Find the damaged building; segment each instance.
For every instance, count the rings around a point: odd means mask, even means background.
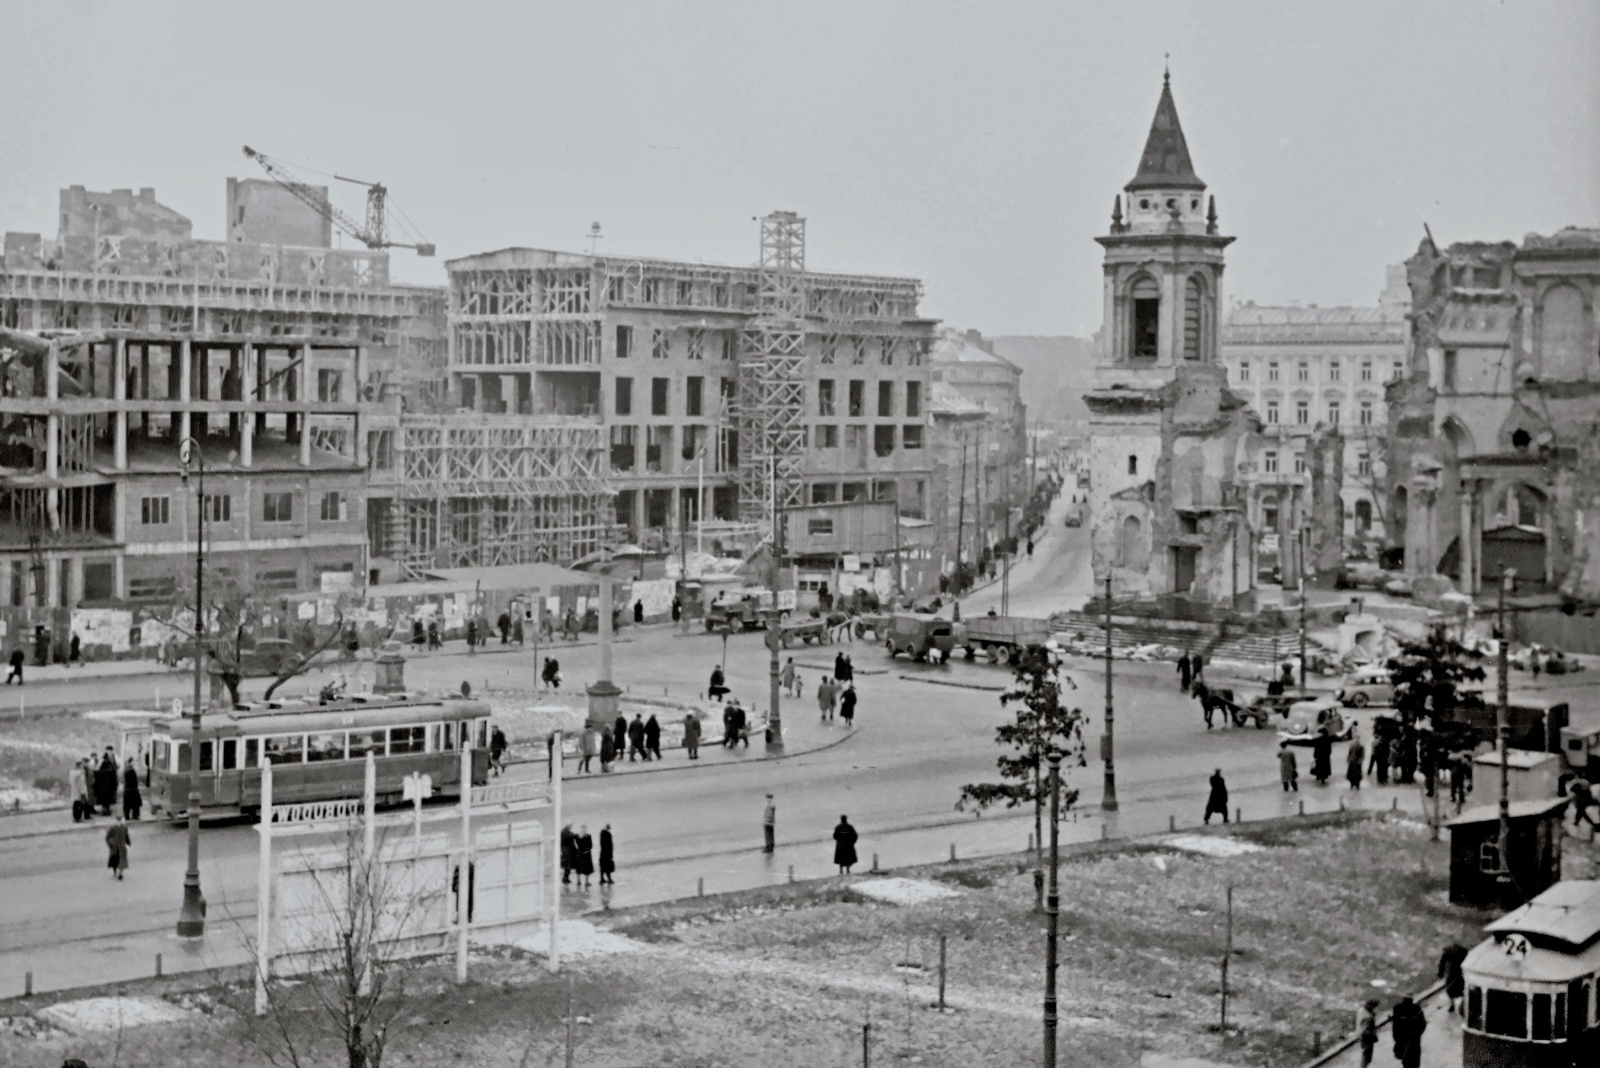
[[[1503,569],[1515,568],[1518,590],[1558,592],[1588,602],[1600,597],[1600,383],[1600,330],[1595,317],[1600,282],[1600,230],[1569,228],[1550,236],[1528,235],[1517,243],[1456,243],[1441,251],[1428,234],[1406,266],[1413,308],[1409,359],[1405,377],[1388,385],[1391,533],[1409,572],[1422,578],[1447,575],[1465,593],[1492,589]]]
[[[1111,576],[1114,597],[1176,597],[1213,607],[1234,607],[1255,588],[1253,542],[1242,478],[1255,458],[1258,422],[1242,398],[1229,389],[1219,347],[1219,314],[1225,249],[1233,239],[1219,233],[1215,203],[1194,170],[1167,79],[1136,174],[1116,200],[1109,233],[1096,239],[1104,249],[1104,325],[1094,389],[1084,397],[1091,413],[1091,547],[1097,582]]]

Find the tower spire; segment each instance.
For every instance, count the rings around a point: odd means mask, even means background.
[[[1126,187],[1129,191],[1141,189],[1184,189],[1203,190],[1206,186],[1195,173],[1178,116],[1170,85],[1170,69],[1164,73],[1162,90],[1136,176]]]

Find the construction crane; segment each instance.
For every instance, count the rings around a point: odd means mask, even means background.
[[[389,240],[386,213],[387,188],[383,184],[332,174],[333,179],[365,187],[367,191],[366,221],[364,227],[314,191],[312,186],[297,178],[283,163],[244,145],[244,155],[258,164],[274,181],[328,220],[340,230],[372,249],[414,249],[420,256],[431,257],[435,254],[435,246],[414,233],[409,234],[416,240],[408,242]]]

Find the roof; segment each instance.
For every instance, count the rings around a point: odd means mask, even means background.
[[[1527,903],[1487,925],[1484,929],[1492,934],[1517,933],[1539,936],[1574,947],[1581,947],[1600,936],[1600,880],[1566,880],[1557,883]]]
[[[977,343],[961,332],[951,328],[939,328],[928,361],[933,364],[950,363],[970,363],[999,365],[1021,373],[1021,369],[1016,363]]]
[[[1561,759],[1559,754],[1534,751],[1508,747],[1505,751],[1505,763],[1508,769],[1531,770],[1547,763]],[[1497,752],[1485,752],[1474,757],[1474,764],[1497,767],[1501,765],[1501,755]]]
[[[1195,173],[1170,88],[1170,74],[1164,77],[1162,91],[1136,175],[1125,188],[1130,191],[1141,189],[1186,189],[1205,190],[1205,185]]]
[[[550,589],[566,586],[586,587],[594,585],[598,579],[593,575],[546,563],[521,564],[479,567],[434,569],[427,572],[430,577],[450,582],[470,582],[482,589],[493,590]]]
[[[931,383],[928,408],[935,416],[976,418],[985,416],[989,413],[985,408],[969,400],[951,384],[939,380]]]
[[[1567,803],[1566,798],[1548,798],[1539,800],[1513,801],[1508,805],[1510,818],[1515,819],[1543,816],[1563,809]],[[1445,823],[1446,828],[1499,821],[1498,804],[1485,804],[1467,808]]]
[[[1600,941],[1576,952],[1533,944],[1508,937],[1485,940],[1473,949],[1463,962],[1463,971],[1479,985],[1485,980],[1515,983],[1533,982],[1537,983],[1564,984],[1591,974],[1600,968]]]

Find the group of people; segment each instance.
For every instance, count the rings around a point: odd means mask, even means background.
[[[100,815],[109,817],[118,805],[120,785],[121,793],[120,815],[123,820],[139,820],[142,807],[141,781],[134,760],[130,757],[120,772],[111,748],[107,747],[97,759],[93,754],[75,763],[69,774],[69,783],[74,823],[92,818],[98,809]]]
[[[590,881],[596,870],[595,843],[586,825],[580,825],[576,833],[569,823],[560,830],[560,859],[563,885],[571,885],[575,875],[578,888],[587,890],[592,885]],[[610,825],[606,824],[600,831],[598,865],[601,885],[613,885],[615,868],[614,839]]]

